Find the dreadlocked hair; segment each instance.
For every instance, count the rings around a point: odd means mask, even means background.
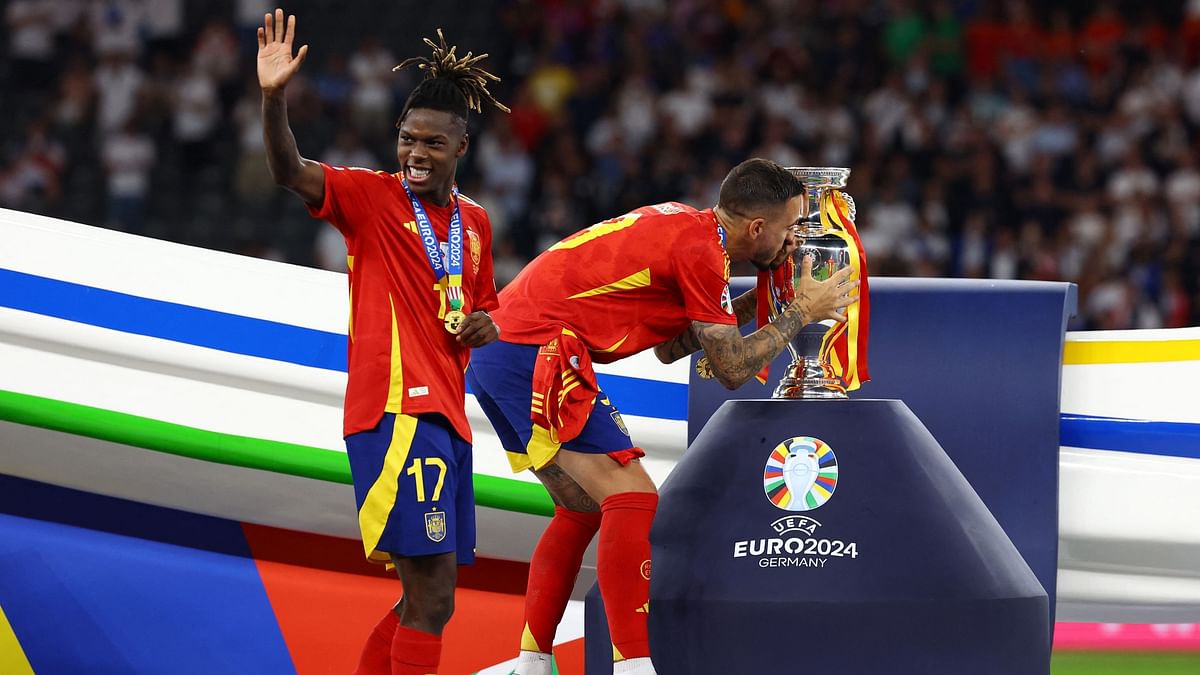
[[[414,65],[425,72],[425,77],[409,95],[397,123],[398,127],[413,108],[424,108],[449,112],[466,121],[470,110],[482,113],[482,105],[485,101],[509,114],[510,109],[495,99],[488,89],[488,82],[499,82],[500,78],[476,65],[488,57],[487,53],[476,55],[470,52],[460,58],[456,54],[457,47],[448,45],[440,27],[437,31],[440,45],[427,38],[423,40],[432,50],[432,57],[415,57],[407,59],[395,67],[392,71],[398,71]]]

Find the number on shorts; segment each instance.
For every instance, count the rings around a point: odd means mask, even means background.
[[[423,461],[425,466],[436,466],[439,472],[433,492],[431,501],[439,501],[448,467],[441,458],[427,458],[423,460],[419,457],[414,459],[406,470],[406,474],[414,477],[417,502],[426,502]]]

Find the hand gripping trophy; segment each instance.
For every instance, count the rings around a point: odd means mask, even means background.
[[[853,199],[843,191],[850,173],[850,169],[831,167],[788,167],[805,184],[808,207],[798,226],[802,242],[791,258],[777,270],[760,274],[759,293],[769,292],[771,301],[765,304],[772,319],[793,300],[795,292],[795,275],[801,272],[800,260],[807,255],[813,255],[812,275],[820,281],[847,266],[855,267],[853,277],[861,281],[859,301],[848,306],[846,322],[823,321],[806,326],[787,345],[793,358],[773,394],[773,398],[844,399],[847,391],[856,389],[868,378],[866,358],[869,311],[866,259],[854,225],[856,210]]]

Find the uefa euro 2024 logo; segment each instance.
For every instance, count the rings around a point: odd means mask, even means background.
[[[770,503],[783,510],[797,512],[814,510],[826,503],[834,493],[838,479],[838,466],[836,456],[830,446],[815,437],[802,436],[786,439],[774,448],[766,463],[763,476],[764,491]]]

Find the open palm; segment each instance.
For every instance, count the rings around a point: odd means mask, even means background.
[[[285,26],[283,9],[277,9],[274,14],[265,14],[264,19],[264,26],[258,29],[258,45],[257,70],[260,86],[264,90],[283,88],[298,70],[308,51],[308,45],[302,46],[293,58],[292,52],[296,23],[295,15],[289,16]]]

